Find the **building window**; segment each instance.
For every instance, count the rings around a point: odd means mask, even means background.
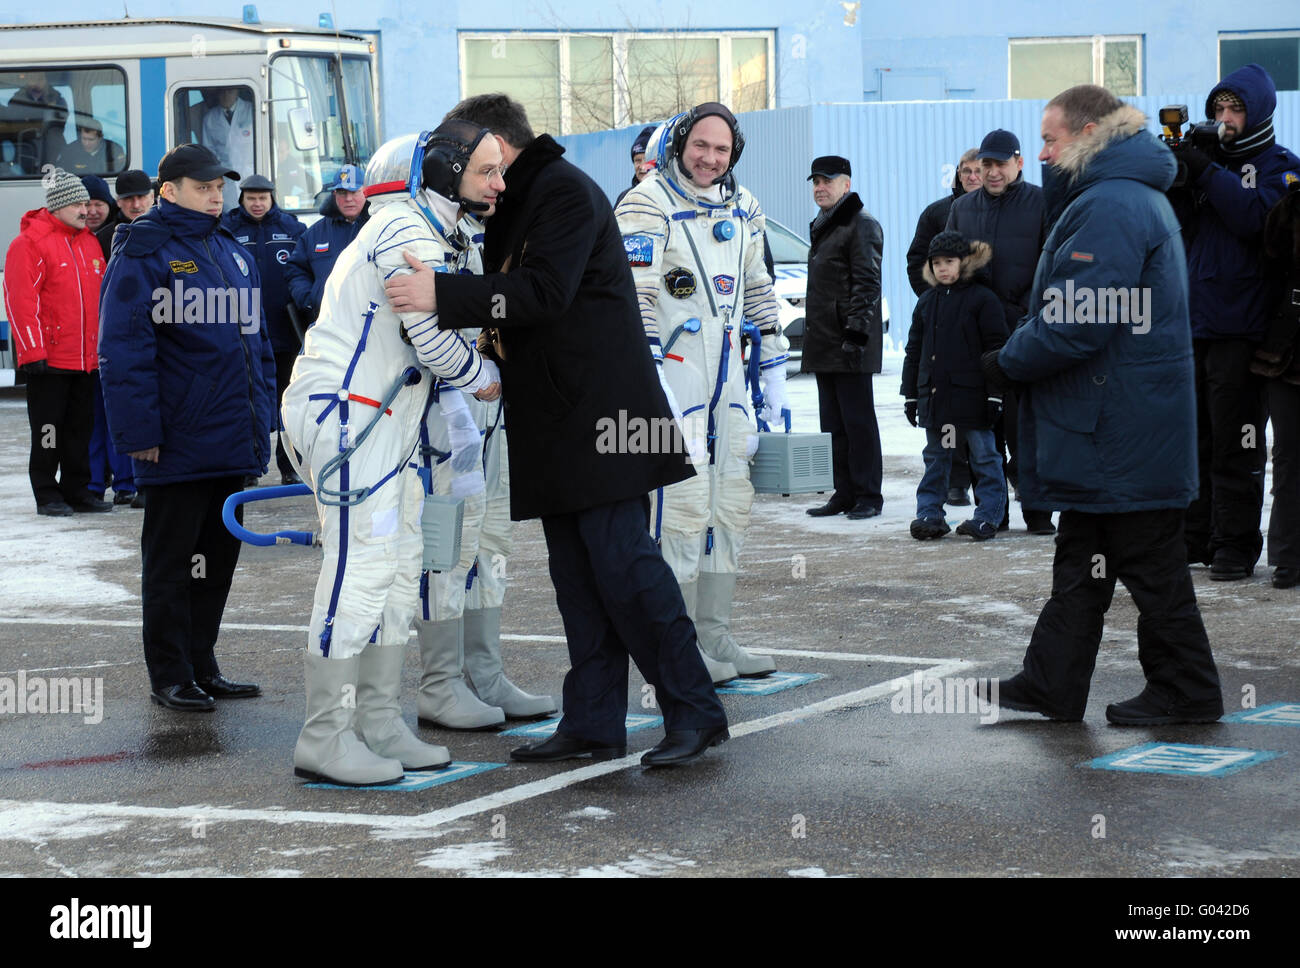
[[[1081,84],[1095,84],[1105,87],[1117,96],[1134,96],[1142,94],[1142,37],[1132,36],[1113,36],[1034,38],[1011,39],[1009,43],[1008,97],[1019,99],[1049,99],[1067,88]]]
[[[1221,34],[1219,40],[1220,78],[1249,63],[1259,64],[1267,71],[1280,91],[1300,91],[1300,31],[1290,30],[1232,34]]]
[[[535,130],[560,134],[579,133],[662,120],[701,101],[720,100],[739,112],[774,107],[773,47],[774,35],[772,31],[674,33],[630,32],[610,33],[460,33],[461,97],[503,91],[523,103]]]

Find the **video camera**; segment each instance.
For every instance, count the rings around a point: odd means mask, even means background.
[[[1160,108],[1159,119],[1162,129],[1161,140],[1173,150],[1187,144],[1212,156],[1220,144],[1224,126],[1222,122],[1204,122],[1192,124],[1185,133],[1181,127],[1188,122],[1189,117],[1187,105],[1171,105]],[[1182,187],[1186,183],[1189,173],[1185,161],[1177,158],[1178,168],[1172,188]]]

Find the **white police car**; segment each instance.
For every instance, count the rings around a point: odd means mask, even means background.
[[[806,295],[809,243],[791,229],[769,217],[766,221],[768,243],[772,253],[774,265],[774,289],[778,302],[779,316],[783,331],[790,342],[788,374],[799,373],[804,335],[804,308]],[[881,299],[882,329],[886,334],[889,330],[889,307],[883,293]]]

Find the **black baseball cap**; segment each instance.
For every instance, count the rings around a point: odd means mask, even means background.
[[[806,180],[811,180],[814,176],[833,177],[840,175],[852,176],[850,161],[842,156],[821,156],[814,159],[811,166],[811,172]]]
[[[995,129],[987,134],[982,141],[976,159],[981,160],[987,158],[999,161],[1006,161],[1021,154],[1020,144],[1017,136],[1013,133],[1004,129]]]
[[[192,143],[180,145],[170,150],[159,162],[159,182],[165,182],[187,177],[200,181],[209,181],[223,176],[236,181],[240,180],[239,173],[222,164],[212,150],[204,146]]]
[[[152,181],[144,171],[134,169],[121,172],[116,178],[115,189],[118,198],[141,196],[151,193],[154,189]]]

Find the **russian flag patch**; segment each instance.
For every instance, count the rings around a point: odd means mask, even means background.
[[[329,250],[329,241],[322,242],[316,243],[315,248],[315,252],[319,253],[321,252],[325,252]]]

